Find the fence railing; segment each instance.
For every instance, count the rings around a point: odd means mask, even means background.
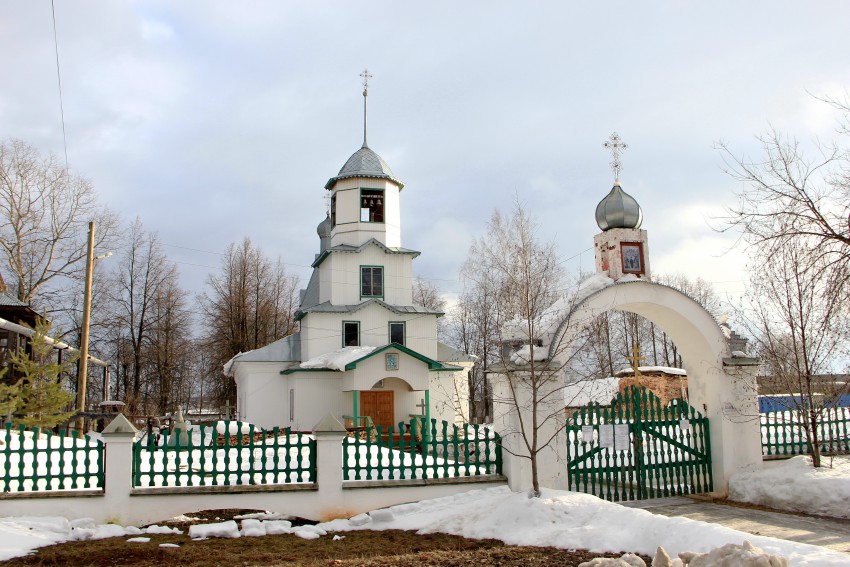
[[[247,423],[224,421],[215,425],[194,427],[189,431],[164,431],[160,436],[148,436],[136,442],[133,448],[133,484],[134,488],[291,484],[316,482],[316,441],[309,436],[276,427],[270,430],[261,429]]]
[[[762,455],[766,456],[789,456],[809,454],[809,443],[801,423],[804,416],[792,411],[778,411],[761,414]],[[850,408],[843,407],[825,408],[817,428],[820,451],[824,454],[833,454],[850,453]]]
[[[0,492],[7,493],[86,490],[102,489],[104,485],[104,445],[98,440],[79,435],[77,431],[41,432],[36,428],[28,429],[22,425],[14,429],[11,423],[6,423],[0,433]]]
[[[397,427],[384,428],[379,426],[354,432],[343,441],[343,481],[354,481],[458,478],[502,474],[501,438],[496,432],[484,426],[465,424],[461,426],[431,419],[429,431],[423,431],[423,421],[413,417],[409,423],[400,422]]]

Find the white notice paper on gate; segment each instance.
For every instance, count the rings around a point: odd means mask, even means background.
[[[625,451],[629,449],[630,445],[629,424],[616,424],[614,427],[614,448],[618,451]]]
[[[684,418],[680,420],[679,426],[681,431],[691,431],[692,428],[689,420],[685,418]]]
[[[593,441],[593,436],[594,428],[592,425],[588,426],[581,426],[581,430],[582,438],[583,442],[589,443]]]
[[[614,447],[614,425],[607,425],[603,424],[599,426],[599,447]]]

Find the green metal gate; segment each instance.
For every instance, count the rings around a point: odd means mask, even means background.
[[[609,407],[595,403],[582,407],[573,413],[566,424],[568,463],[568,477],[571,490],[592,494],[610,501],[638,500],[688,494],[711,492],[713,488],[708,420],[684,401],[675,398],[665,407],[654,393],[642,387],[631,386],[619,393]]]

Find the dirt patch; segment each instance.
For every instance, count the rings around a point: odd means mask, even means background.
[[[485,565],[533,567],[555,565],[560,567],[575,566],[594,557],[603,556],[618,557],[622,554],[600,554],[579,550],[565,550],[543,547],[507,546],[496,540],[472,540],[444,534],[419,535],[408,531],[389,530],[349,532],[343,533],[344,539],[333,541],[332,533],[315,540],[305,540],[293,535],[268,536],[256,538],[220,539],[192,541],[185,535],[151,535],[149,543],[128,543],[126,537],[84,542],[74,542],[41,548],[32,555],[2,563],[7,567],[28,566],[48,567],[72,565],[87,567],[115,566],[150,567],[168,565],[195,567],[214,565],[253,566],[374,566],[448,566]],[[178,544],[180,548],[159,548],[160,543]]]

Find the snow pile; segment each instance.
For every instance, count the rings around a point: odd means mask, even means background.
[[[524,345],[511,354],[511,362],[514,364],[527,364],[532,360],[531,345]],[[533,361],[543,361],[547,359],[549,348],[540,346],[542,347],[535,347],[533,354]]]
[[[253,519],[242,520],[242,526],[241,535],[245,537],[258,537],[266,535],[266,529],[261,520]]]
[[[175,527],[162,526],[158,525],[152,525],[143,529],[144,533],[154,535],[158,534],[162,535],[165,534],[169,534],[182,535],[183,531]]]
[[[609,404],[619,391],[619,378],[611,377],[609,378],[603,378],[587,380],[577,380],[565,386],[564,391],[564,397],[565,405],[569,407],[579,407],[587,405],[591,403],[599,403],[605,405]]]
[[[66,541],[70,539],[71,526],[66,518],[54,517],[9,517],[0,519],[0,561],[4,561],[9,559],[27,554],[36,548]]]
[[[194,540],[206,539],[214,537],[225,538],[237,538],[241,536],[237,523],[232,520],[223,522],[207,524],[198,524],[190,526],[189,531],[189,537]]]
[[[688,552],[679,553],[679,558],[671,559],[668,553],[662,547],[658,547],[650,567],[788,567],[789,563],[786,558],[765,553],[759,548],[754,546],[748,541],[744,541],[742,545],[728,544],[703,554]],[[646,563],[638,556],[633,554],[625,554],[620,558],[597,558],[580,564],[579,567],[646,567]]]
[[[780,509],[850,519],[850,456],[835,457],[830,468],[830,458],[822,457],[823,466],[817,469],[813,468],[811,458],[807,456],[798,456],[783,462],[780,466],[756,471],[747,471],[738,473],[731,478],[729,484],[729,496],[731,500],[753,503]]]
[[[248,434],[250,433],[253,426],[251,423],[238,421],[217,421],[215,424],[215,429],[218,434],[222,435],[227,434],[227,435]],[[255,432],[260,430],[254,426]]]
[[[670,375],[687,376],[686,370],[679,368],[660,366],[639,366],[637,371],[644,373],[661,372]],[[633,367],[626,367],[616,373],[618,376],[623,375],[630,375],[634,373]]]
[[[134,537],[127,540],[125,540],[129,543],[149,543],[151,538],[147,537]]]
[[[686,552],[706,553],[729,543],[740,545],[746,540],[750,540],[770,554],[788,557],[791,564],[797,566],[848,565],[848,556],[825,548],[748,534],[717,525],[683,518],[670,518],[604,501],[590,495],[544,489],[542,498],[530,498],[524,493],[513,493],[505,486],[392,507],[379,517],[359,515],[349,520],[336,520],[319,525],[328,532],[341,532],[363,529],[382,530],[392,529],[415,530],[419,533],[449,533],[473,539],[498,539],[510,545],[550,546],[565,549],[584,549],[600,553],[626,550],[651,556],[659,545],[675,554]]]
[[[301,363],[300,367],[304,369],[327,369],[331,370],[344,371],[346,365],[360,359],[374,351],[378,347],[362,346],[348,346],[329,353],[323,354]]]

